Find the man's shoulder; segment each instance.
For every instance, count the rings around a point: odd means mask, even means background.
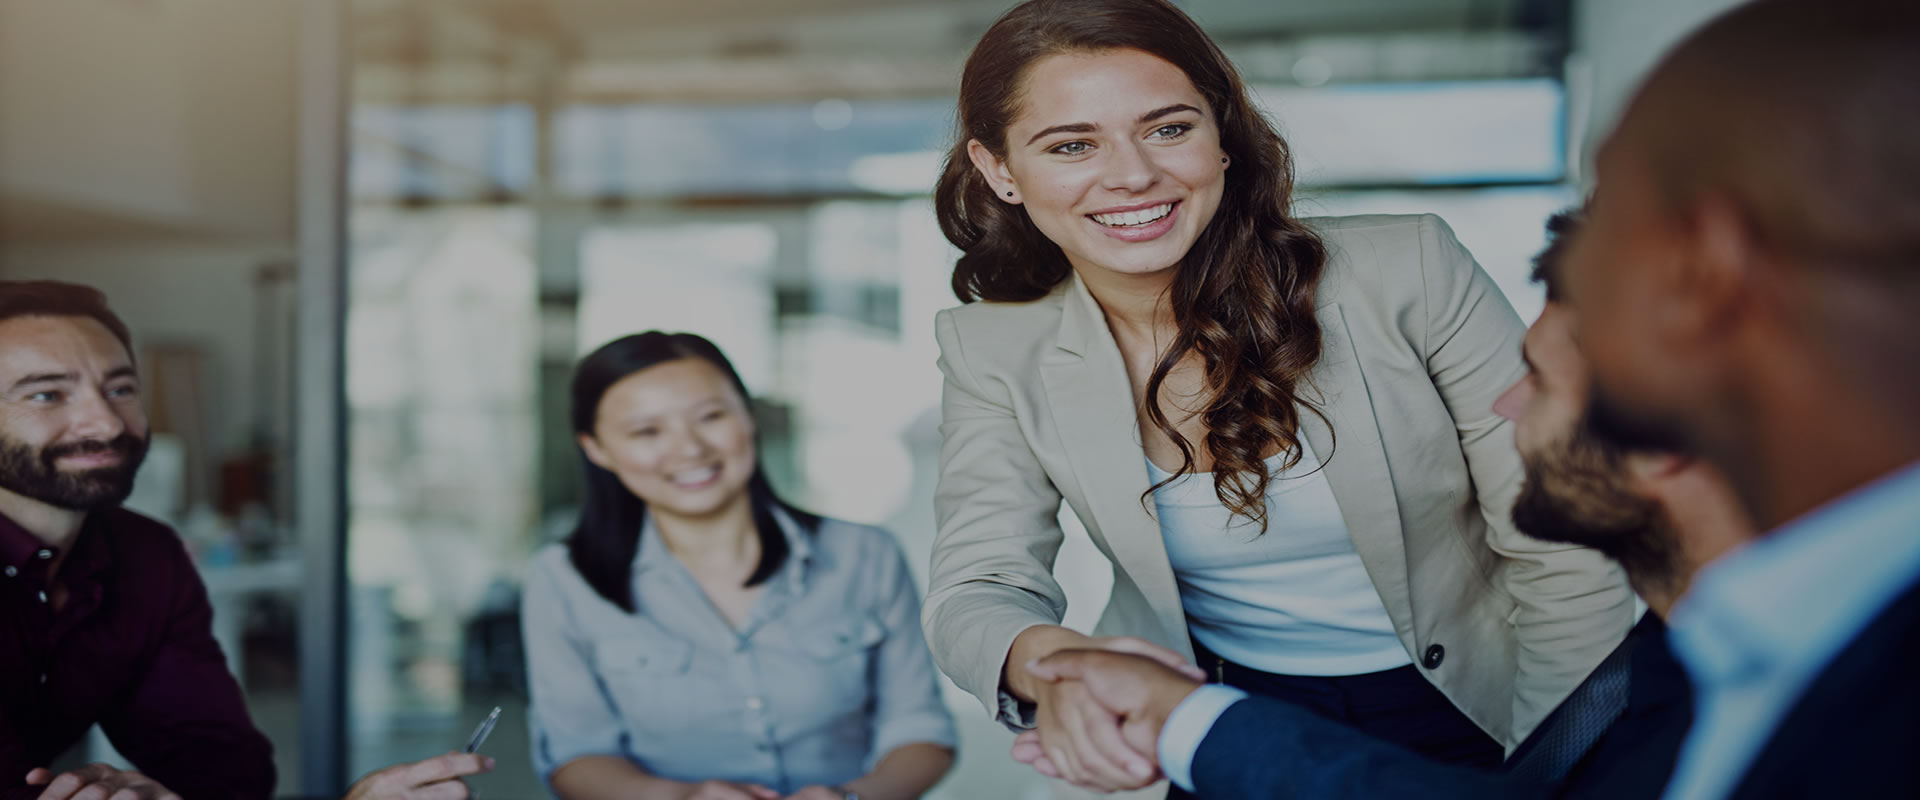
[[[1910,679],[1915,657],[1920,657],[1920,575],[1910,576],[1906,585],[1889,605],[1883,608],[1816,679],[1808,694],[1824,689],[1840,692],[1866,693],[1873,691],[1872,683],[1898,683],[1919,700],[1920,688]],[[1920,729],[1920,715],[1909,720],[1916,729]],[[1846,709],[1833,709],[1843,713]]]
[[[1818,711],[1818,703],[1807,703],[1807,699],[1821,692],[1854,694],[1869,697],[1877,685],[1898,684],[1916,700],[1920,700],[1920,688],[1910,677],[1915,658],[1920,656],[1920,575],[1913,575],[1900,591],[1834,659],[1817,677],[1802,700],[1803,710]],[[1842,714],[1852,713],[1847,708],[1832,708],[1825,711]],[[1920,730],[1920,715],[1909,720],[1916,730]]]
[[[1818,675],[1775,730],[1734,797],[1811,796],[1913,796],[1920,793],[1920,762],[1912,758],[1911,746],[1920,739],[1920,683],[1912,680],[1913,665],[1920,656],[1920,578],[1918,574],[1822,672]]]

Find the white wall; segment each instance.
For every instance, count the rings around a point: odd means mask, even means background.
[[[279,0],[0,0],[0,194],[198,232],[290,240],[293,231],[296,3]]]
[[[1592,152],[1612,128],[1629,99],[1660,58],[1689,33],[1718,14],[1740,4],[1743,0],[1576,0],[1575,49],[1568,77],[1578,95],[1569,106],[1573,113],[1569,128],[1582,183],[1589,181]]]
[[[206,449],[196,483],[209,487],[218,460],[244,447],[253,428],[264,419],[279,442],[286,442],[287,369],[256,376],[254,347],[284,343],[256,342],[254,274],[261,265],[288,258],[294,240],[297,4],[283,0],[0,0],[0,217],[12,212],[0,230],[0,278],[58,278],[101,288],[134,330],[137,345],[191,344],[206,350],[204,382]]]

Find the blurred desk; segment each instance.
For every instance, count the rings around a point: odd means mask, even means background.
[[[206,586],[213,611],[214,636],[226,657],[230,671],[244,686],[243,655],[243,626],[246,614],[245,601],[252,595],[269,592],[296,592],[300,591],[303,568],[296,557],[280,556],[266,560],[217,565],[199,565],[202,579]]]

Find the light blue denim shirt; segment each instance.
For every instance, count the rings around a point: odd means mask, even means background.
[[[1718,798],[1731,794],[1783,718],[1822,671],[1920,575],[1920,463],[1843,497],[1716,561],[1700,573],[1670,618],[1670,640],[1695,686],[1695,718],[1666,791],[1666,798]]]
[[[638,614],[629,614],[595,593],[572,566],[563,544],[538,552],[524,588],[523,619],[531,694],[530,723],[534,765],[544,780],[572,759],[593,755],[622,756],[656,776],[688,782],[716,779],[762,784],[786,794],[808,785],[835,785],[858,778],[894,748],[922,741],[952,748],[956,735],[919,622],[919,594],[895,539],[878,528],[827,520],[809,537],[783,515],[777,515],[791,545],[791,556],[769,582],[739,631],[723,620],[681,562],[667,550],[650,521],[643,530],[631,573]]]

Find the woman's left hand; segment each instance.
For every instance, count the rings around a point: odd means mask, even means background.
[[[783,800],[845,800],[847,792],[838,788],[817,785],[805,787],[788,796]]]

